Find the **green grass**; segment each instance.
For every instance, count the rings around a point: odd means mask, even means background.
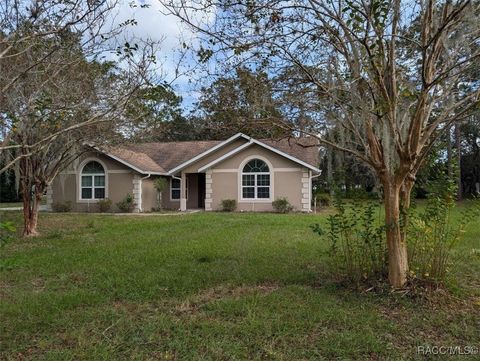
[[[480,258],[479,249],[480,227],[472,224],[457,252],[463,261],[453,271],[458,282],[450,284],[454,296],[439,294],[435,302],[412,299],[398,294],[359,292],[335,283],[325,266],[327,245],[308,228],[313,223],[324,220],[324,216],[298,215],[198,213],[182,216],[119,217],[106,215],[42,214],[40,220],[42,236],[35,239],[15,239],[0,250],[0,359],[63,360],[113,360],[117,359],[150,360],[362,360],[417,359],[416,347],[420,345],[445,345],[480,346]],[[0,217],[20,223],[19,212],[4,212]]]
[[[0,208],[14,208],[21,207],[23,206],[22,202],[0,202]]]

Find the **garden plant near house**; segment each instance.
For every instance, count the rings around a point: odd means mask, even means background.
[[[157,195],[157,209],[162,212],[162,194],[168,187],[168,182],[166,178],[160,177],[154,181],[154,188],[156,189]]]

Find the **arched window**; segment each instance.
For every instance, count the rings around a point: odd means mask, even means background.
[[[81,172],[81,199],[89,200],[90,199],[105,199],[105,171],[103,167],[99,162],[94,161],[90,161],[86,163]]]
[[[270,170],[267,164],[263,160],[257,159],[252,159],[243,167],[242,174],[242,199],[270,199]]]

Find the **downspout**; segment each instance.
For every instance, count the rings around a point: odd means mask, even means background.
[[[314,176],[311,176],[310,181],[310,191],[312,197],[313,195],[313,191],[312,180],[315,178],[319,177],[321,175],[321,171],[320,173]],[[315,197],[314,199],[314,212],[316,215],[317,211],[317,201]]]

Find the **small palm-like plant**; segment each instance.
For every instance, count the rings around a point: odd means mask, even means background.
[[[154,181],[154,187],[157,191],[157,209],[162,212],[162,192],[166,190],[168,186],[168,182],[166,178],[160,177]]]

